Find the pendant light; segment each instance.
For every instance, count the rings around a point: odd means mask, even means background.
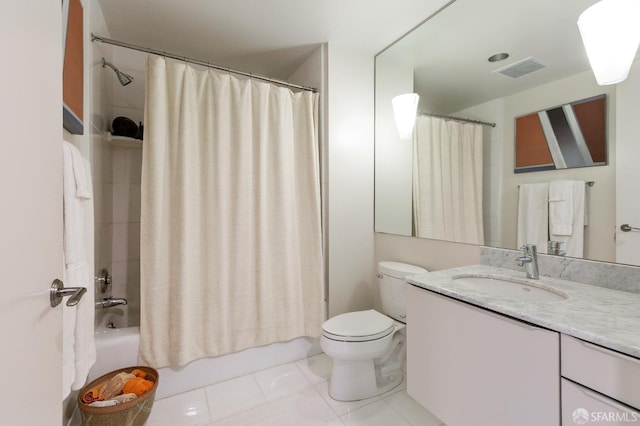
[[[640,0],[602,0],[587,9],[580,15],[577,23],[591,67],[599,85],[608,85],[618,83],[626,79],[636,54],[640,40]]]
[[[419,99],[419,95],[414,93],[409,93],[396,96],[392,100],[396,125],[399,133],[400,139],[406,140],[411,139],[416,117],[416,113]]]

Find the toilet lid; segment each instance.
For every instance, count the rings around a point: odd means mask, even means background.
[[[324,336],[334,340],[345,341],[365,341],[378,339],[384,337],[392,332],[394,322],[391,318],[372,309],[372,310],[352,312],[339,315],[327,320],[322,327]]]

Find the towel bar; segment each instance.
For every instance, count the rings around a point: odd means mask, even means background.
[[[585,181],[585,185],[590,186],[588,187],[593,187],[595,185],[595,181]],[[516,186],[519,188],[520,188],[521,185]]]

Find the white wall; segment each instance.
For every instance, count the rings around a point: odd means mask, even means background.
[[[375,233],[376,262],[385,261],[395,261],[408,263],[423,267],[430,271],[438,270],[480,263],[480,246],[467,244],[413,237]]]
[[[322,200],[326,200],[328,196],[327,157],[328,152],[327,131],[327,58],[328,46],[325,42],[317,48],[289,78],[288,81],[292,83],[314,88],[318,90],[318,133],[320,161],[321,196]],[[328,233],[327,229],[328,217],[328,210],[324,201],[322,205],[323,251],[324,260],[328,258]],[[328,265],[325,261],[324,270],[324,313],[326,318],[329,312],[328,301],[329,296],[328,279]]]
[[[328,250],[329,316],[355,310],[372,308],[377,285],[375,280],[373,229],[374,85],[374,59],[372,54],[353,51],[330,43],[328,47],[327,63],[328,69],[327,101],[328,117],[328,196],[325,200],[328,211]]]
[[[635,62],[631,70],[628,79],[616,86],[616,129],[617,133],[616,150],[617,155],[616,168],[616,229],[617,233],[616,244],[616,262],[636,265],[640,265],[640,234],[636,232],[621,232],[618,227],[623,224],[629,224],[634,227],[640,226],[640,201],[637,195],[640,178],[640,170],[638,166],[638,160],[640,156],[640,145],[638,141],[638,113],[640,109],[640,62]]]

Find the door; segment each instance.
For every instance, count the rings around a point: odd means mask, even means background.
[[[640,129],[638,122],[638,111],[640,111],[640,99],[637,94],[640,93],[640,64],[635,64],[630,73],[628,79],[618,85],[616,92],[616,141],[615,145],[616,157],[616,262],[636,265],[640,265],[640,230],[634,230],[627,232],[621,231],[620,227],[623,223],[640,229],[640,199],[637,195],[640,181],[640,168],[637,163],[640,158],[640,142],[638,136]]]
[[[62,103],[61,2],[48,0],[4,1],[0,21],[0,49],[2,56],[0,75],[0,264],[1,279],[0,322],[2,329],[2,349],[0,353],[0,367],[4,381],[0,395],[0,409],[3,425],[21,425],[40,426],[59,425],[62,419],[61,386],[61,306],[51,309],[49,302],[49,286],[54,278],[62,278]]]

